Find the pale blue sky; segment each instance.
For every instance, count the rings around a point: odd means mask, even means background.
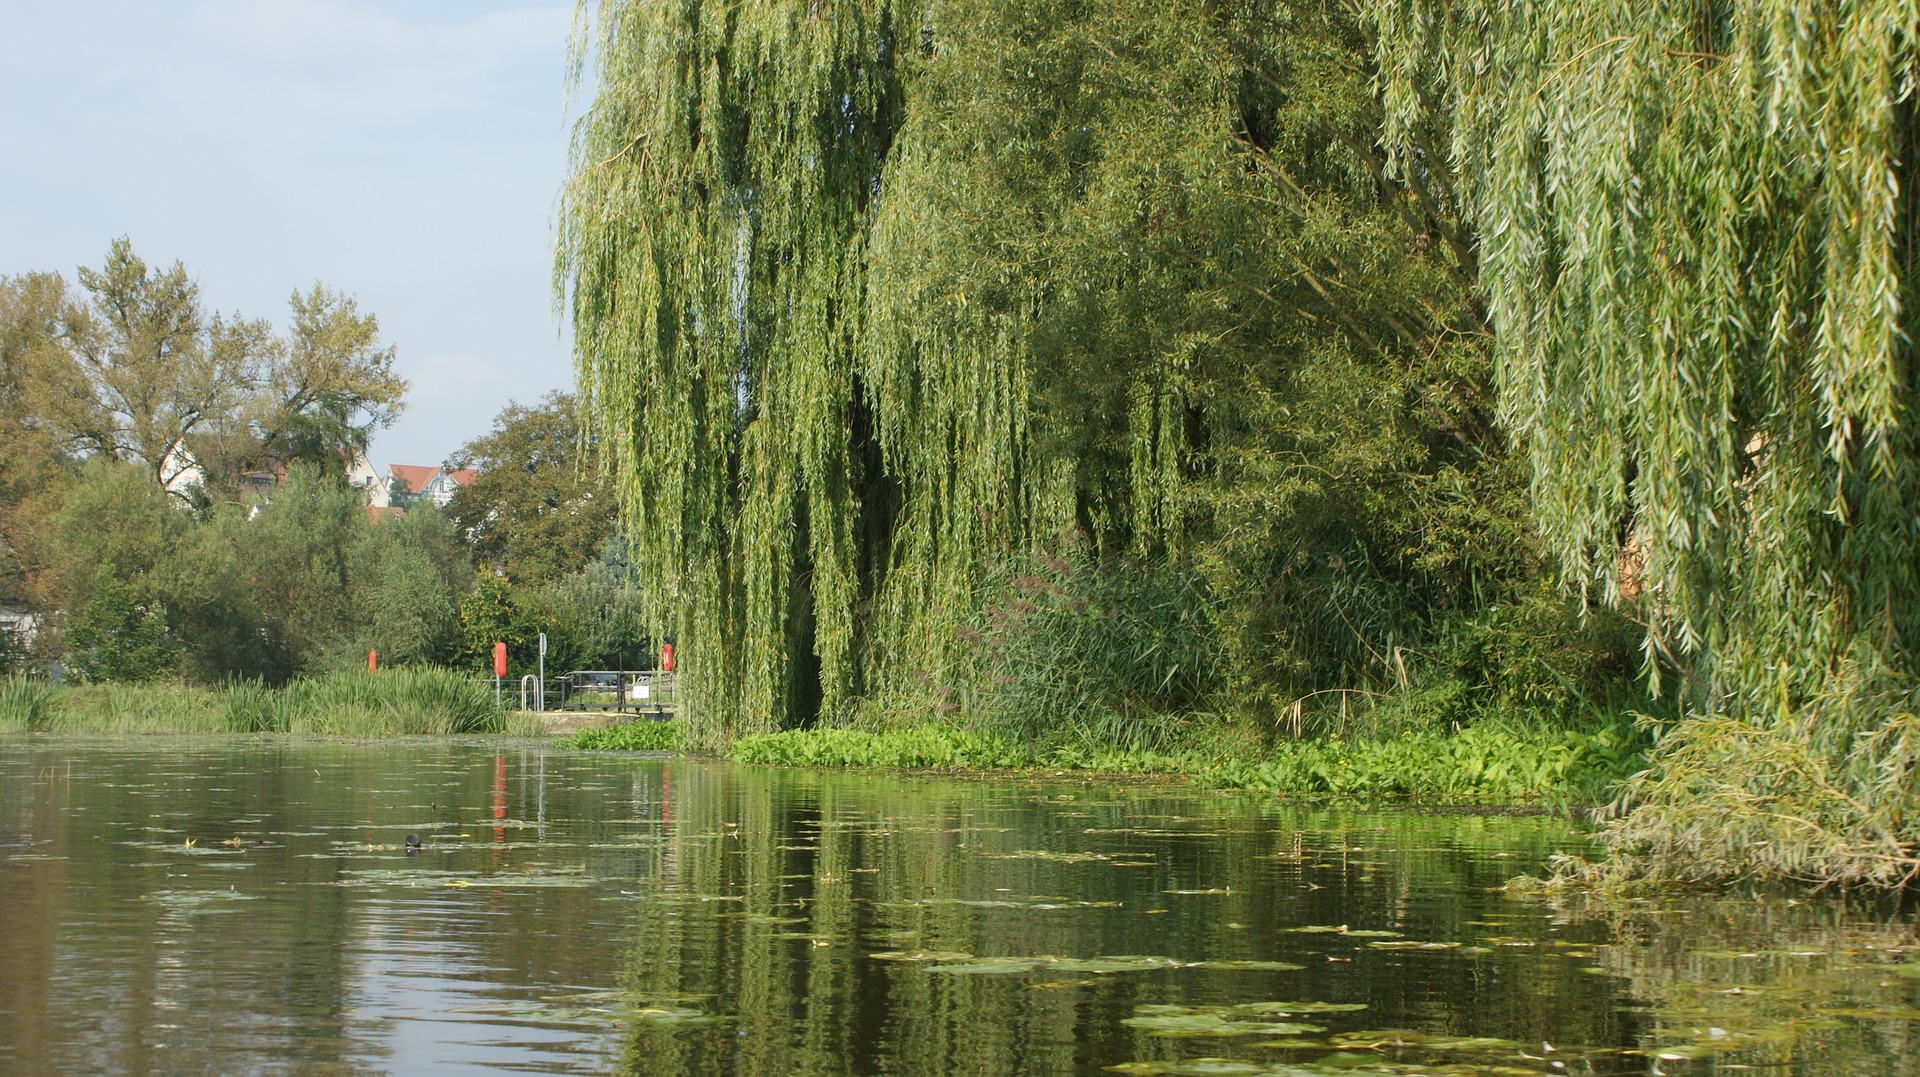
[[[572,0],[0,0],[0,274],[56,269],[72,281],[76,265],[99,265],[112,239],[125,234],[149,263],[184,262],[212,308],[286,325],[288,294],[320,280],[373,312],[412,386],[407,413],[373,442],[373,463],[432,464],[484,431],[510,398],[529,403],[572,382],[569,354],[549,305],[552,227],[567,145],[565,62]]]

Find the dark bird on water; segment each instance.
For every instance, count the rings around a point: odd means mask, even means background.
[[[408,833],[405,837],[404,843],[405,853],[410,856],[417,855],[421,852],[421,838],[415,833]]]

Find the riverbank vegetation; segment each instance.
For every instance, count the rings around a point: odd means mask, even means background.
[[[1601,802],[1616,783],[1643,767],[1645,738],[1629,725],[1617,724],[1588,731],[1553,730],[1489,723],[1456,733],[1405,733],[1396,737],[1286,741],[1275,745],[1147,750],[1094,742],[1046,746],[942,723],[880,731],[826,727],[751,735],[728,742],[723,754],[735,762],[764,765],[956,771],[1038,771],[1160,777],[1208,786],[1280,795],[1360,801],[1408,800],[1424,804],[1495,804],[1542,803],[1561,808],[1586,808]],[[679,722],[635,722],[578,731],[560,743],[566,748],[603,751],[676,751],[687,745]]]
[[[556,282],[573,321],[582,398],[619,482],[651,626],[682,645],[688,738],[706,747],[794,728],[893,730],[950,721],[1040,752],[1073,743],[1163,753],[1222,737],[1286,756],[1330,736],[1396,742],[1515,720],[1586,736],[1636,712],[1658,733],[1651,770],[1628,784],[1607,834],[1615,867],[1700,882],[1752,876],[1902,886],[1920,869],[1911,729],[1919,629],[1910,338],[1920,142],[1911,101],[1920,25],[1890,1],[1830,11],[1762,0],[1706,8],[1599,0],[1536,8],[1408,1],[1137,4],[978,1],[926,10],[865,2],[656,5],[608,0],[579,39],[594,84],[565,191]]]
[[[368,674],[363,671],[294,679],[276,688],[254,681],[237,681],[221,687],[201,687],[172,683],[112,683],[51,687],[42,681],[14,675],[0,681],[0,733],[97,733],[120,734],[271,733],[354,736],[481,734],[533,735],[542,731],[537,718],[497,710],[491,688],[468,676],[435,668],[413,667]]]

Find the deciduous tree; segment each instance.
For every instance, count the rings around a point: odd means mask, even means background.
[[[533,407],[511,404],[496,417],[492,431],[462,447],[451,460],[452,466],[476,469],[475,479],[455,492],[446,513],[468,537],[480,562],[498,567],[517,585],[537,585],[554,581],[585,568],[612,535],[618,508],[613,482],[602,469],[597,439],[581,430],[573,395],[554,391]]]

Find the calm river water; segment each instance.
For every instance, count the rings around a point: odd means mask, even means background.
[[[599,1073],[778,1077],[1060,1074],[1904,1074],[1920,1072],[1920,958],[1910,915],[1880,906],[1750,895],[1604,904],[1507,896],[1501,884],[1585,843],[1576,824],[1547,818],[1324,810],[1233,796],[1106,782],[966,780],[745,768],[684,757],[582,755],[524,742],[0,739],[0,1073]]]

